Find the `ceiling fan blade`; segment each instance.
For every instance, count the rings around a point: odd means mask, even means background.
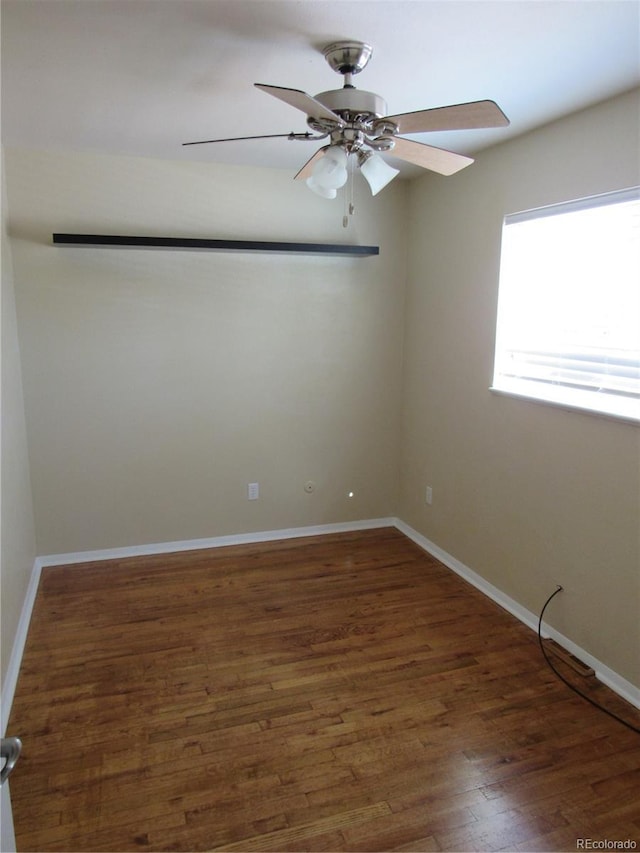
[[[418,142],[394,136],[395,146],[388,153],[393,156],[444,175],[451,175],[474,162],[473,158]]]
[[[320,102],[301,90],[280,87],[256,83],[255,86],[265,92],[304,112],[307,116],[319,119],[323,118],[336,122],[338,126],[342,127],[345,123],[338,115],[327,108]]]
[[[325,154],[325,149],[324,147],[317,150],[313,155],[303,166],[294,177],[294,180],[300,180],[305,179],[311,176],[314,164]]]
[[[398,132],[403,134],[423,132],[481,128],[502,127],[509,125],[510,121],[495,102],[490,100],[485,100],[401,114],[385,117],[399,126]]]

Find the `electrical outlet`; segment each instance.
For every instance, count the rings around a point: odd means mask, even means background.
[[[433,499],[433,493],[432,488],[431,486],[427,486],[425,492],[425,500],[426,504],[431,505],[432,505]]]
[[[259,483],[249,483],[247,487],[247,496],[248,500],[259,500]]]

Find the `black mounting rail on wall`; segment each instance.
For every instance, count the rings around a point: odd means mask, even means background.
[[[59,233],[53,233],[53,245],[102,248],[107,247],[140,248],[179,250],[193,250],[273,253],[288,253],[361,257],[379,255],[379,246],[373,246],[260,241],[246,240],[232,240],[193,238],[150,237]]]

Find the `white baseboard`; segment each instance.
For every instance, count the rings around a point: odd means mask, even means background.
[[[171,541],[138,546],[131,546],[99,550],[42,556],[37,559],[41,567],[82,563],[158,554],[162,554],[243,544],[248,544],[279,540],[387,527],[396,526],[396,518],[390,517],[292,528],[236,534],[191,540]]]
[[[2,697],[1,701],[2,715],[1,736],[5,738],[8,721],[17,683],[28,633],[29,626],[36,598],[41,572],[41,567],[37,558],[32,569],[29,583],[21,611],[8,665],[2,687]]]
[[[539,617],[508,596],[488,581],[402,521],[396,518],[395,526],[410,539],[514,616],[537,633]],[[544,637],[550,637],[593,669],[597,678],[615,692],[635,707],[640,709],[640,689],[563,635],[548,625],[544,625],[542,632]]]
[[[247,533],[194,540],[176,541],[137,546],[43,556],[36,559],[20,617],[9,664],[2,688],[3,735],[13,699],[42,568],[48,566],[66,565],[132,557],[271,541],[387,527],[395,527],[424,550],[433,556],[533,630],[537,631],[538,617],[513,599],[401,520],[393,517]],[[543,632],[594,669],[597,678],[635,707],[640,709],[640,689],[628,681],[560,633],[546,625]]]

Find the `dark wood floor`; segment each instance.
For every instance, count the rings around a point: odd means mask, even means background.
[[[640,737],[569,691],[544,665],[535,635],[392,528],[381,530],[47,569],[43,572],[8,732],[23,737],[23,754],[11,781],[18,851],[320,850],[575,851],[580,839],[640,842]],[[574,676],[637,726],[640,715],[605,687]]]

